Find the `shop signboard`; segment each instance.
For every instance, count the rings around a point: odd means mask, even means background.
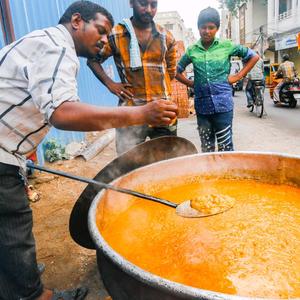
[[[298,47],[297,39],[297,35],[295,34],[289,34],[291,35],[286,35],[282,37],[276,39],[275,42],[275,50],[277,51],[291,48]]]

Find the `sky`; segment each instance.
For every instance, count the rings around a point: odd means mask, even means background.
[[[197,27],[197,21],[199,13],[201,10],[209,6],[219,9],[219,2],[216,0],[158,0],[158,12],[169,11],[178,11],[180,15],[184,21],[186,28],[192,28],[196,38],[198,39],[199,35]]]

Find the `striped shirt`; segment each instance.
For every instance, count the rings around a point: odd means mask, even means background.
[[[120,78],[123,83],[128,83],[132,85],[131,91],[136,99],[148,101],[158,98],[170,99],[172,91],[171,86],[171,80],[176,76],[176,43],[174,38],[171,33],[153,22],[152,27],[152,37],[145,50],[140,45],[140,50],[142,62],[142,68],[132,71],[130,64],[130,35],[124,24],[119,24],[114,27],[109,38],[109,42],[99,54],[98,59],[100,63],[104,62],[108,57],[113,56]],[[133,103],[122,103],[128,105]]]
[[[52,27],[42,30],[35,31],[29,34],[0,50],[0,162],[15,165],[24,166],[24,156],[34,151],[50,129],[51,125],[49,121],[54,110],[65,101],[79,101],[76,78],[79,68],[79,61],[76,54],[73,40],[67,29],[62,24],[56,27]]]

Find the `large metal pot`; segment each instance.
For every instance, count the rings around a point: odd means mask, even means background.
[[[135,186],[137,182],[152,182],[157,183],[170,177],[195,176],[201,176],[206,175],[220,177],[227,177],[243,179],[254,179],[269,183],[284,184],[289,184],[300,187],[300,157],[281,154],[267,153],[229,152],[226,153],[199,154],[172,159],[152,164],[142,168],[137,169],[126,175],[114,181],[113,184],[117,184],[122,180],[122,186],[126,185],[127,189]],[[114,300],[157,299],[161,300],[194,299],[250,299],[236,296],[223,294],[191,287],[173,282],[160,277],[143,270],[125,259],[113,249],[109,245],[101,235],[96,225],[96,217],[97,207],[105,195],[106,191],[101,191],[95,198],[91,206],[88,218],[90,234],[97,248],[98,263],[101,276],[106,287]]]
[[[181,156],[194,154],[198,153],[196,147],[189,141],[184,138],[175,136],[165,136],[153,139],[140,144],[119,156],[105,166],[93,179],[105,183],[109,183],[119,177],[133,170],[146,165],[156,162]],[[74,206],[70,218],[69,227],[70,233],[74,241],[81,246],[90,249],[96,249],[96,248],[90,236],[87,224],[88,214],[93,198],[103,189],[98,186],[89,184],[79,197]]]

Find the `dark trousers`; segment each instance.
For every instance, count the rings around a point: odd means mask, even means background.
[[[273,95],[273,100],[276,102],[280,102],[280,94],[281,92],[289,82],[288,80],[282,80],[282,81],[278,83],[274,90]]]
[[[25,190],[24,183],[20,174],[18,167],[0,163],[0,300],[28,300],[35,299],[41,295],[43,288],[37,266],[35,245],[35,241],[33,236],[32,229],[33,222],[32,213]]]
[[[246,89],[247,103],[248,106],[253,105],[255,92],[254,89],[254,85],[253,81],[249,79],[247,83]],[[265,81],[263,80],[262,79],[264,88],[263,91],[264,94],[265,86]]]
[[[173,126],[155,127],[150,127],[147,125],[137,126],[133,126],[121,128],[116,129],[116,146],[117,154],[120,155],[125,152],[126,152],[137,145],[144,142],[148,137],[151,139],[160,137],[165,136],[177,136],[177,122]]]
[[[202,152],[215,152],[215,146],[217,140],[218,151],[233,151],[232,130],[233,111],[222,113],[216,113],[211,115],[207,115],[197,114],[197,121],[199,134],[201,142],[201,146]]]
[[[248,80],[246,87],[247,104],[248,105],[253,105],[253,84],[251,80]]]

